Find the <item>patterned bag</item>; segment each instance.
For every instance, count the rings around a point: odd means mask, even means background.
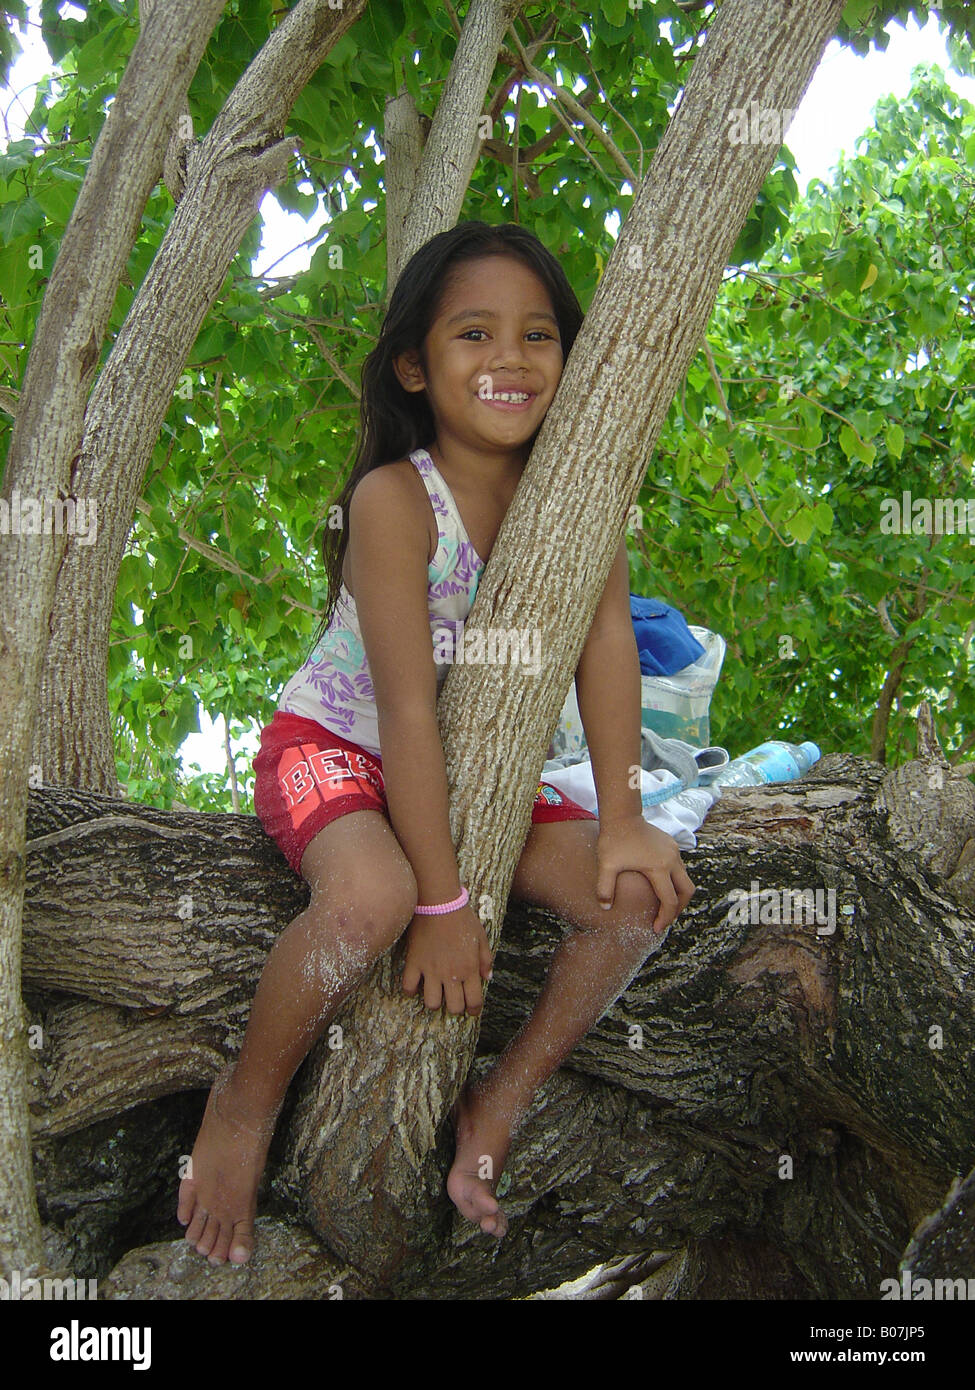
[[[704,656],[671,676],[641,676],[641,725],[667,738],[677,738],[700,749],[711,745],[709,710],[711,696],[719,676],[726,650],[726,639],[706,628],[690,625],[690,632],[704,648]],[[554,758],[577,753],[587,745],[573,681],[569,689],[547,757]]]

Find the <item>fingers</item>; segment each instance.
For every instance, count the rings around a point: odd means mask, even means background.
[[[480,1014],[483,1007],[483,996],[480,979],[476,974],[464,981],[463,985],[467,1014],[473,1017]]]
[[[442,997],[442,986],[440,981],[432,976],[424,975],[424,983],[423,996],[426,1007],[435,1011],[441,1007]]]
[[[680,910],[680,904],[670,874],[661,872],[649,876],[649,881],[658,899],[658,911],[652,925],[654,933],[661,934],[675,918]]]
[[[463,984],[457,980],[445,981],[443,988],[447,1011],[451,1014],[456,1015],[462,1014],[465,1010],[465,993]]]
[[[455,979],[441,981],[434,973],[423,974],[423,1002],[430,1011],[438,1011],[444,1004],[448,1012],[454,1015],[464,1014],[466,1005],[465,988],[464,983]],[[411,994],[416,994],[416,984],[413,989],[404,991]]]
[[[696,891],[696,887],[690,879],[682,863],[669,874],[661,873],[650,876],[649,880],[658,899],[658,911],[652,925],[655,933],[659,934],[664,931],[687,905]]]
[[[680,868],[672,874],[672,880],[677,891],[681,910],[687,905],[696,891],[696,887],[690,879],[682,863]]]
[[[483,1009],[483,997],[480,979],[477,974],[473,974],[462,980],[452,979],[443,983],[443,991],[446,1009],[451,1014],[457,1016],[467,1013],[472,1016],[478,1015]]]
[[[616,881],[619,870],[607,866],[599,868],[597,875],[596,896],[601,906],[607,910],[611,909],[615,897]]]
[[[483,994],[479,975],[473,974],[461,981],[455,979],[441,982],[434,976],[423,975],[423,1001],[426,1007],[432,1011],[439,1010],[443,1004],[451,1015],[460,1015],[466,1013],[472,1016],[480,1014],[483,1008]],[[402,978],[402,986],[405,994],[416,996],[421,973],[416,967],[407,967]]]

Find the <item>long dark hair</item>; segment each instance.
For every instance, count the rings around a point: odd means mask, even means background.
[[[425,391],[410,393],[401,386],[393,367],[394,358],[414,348],[426,370],[425,341],[449,286],[452,273],[460,263],[492,255],[516,256],[537,275],[547,289],[558,322],[563,356],[566,361],[585,315],[560,264],[533,233],[516,224],[491,225],[481,221],[467,221],[433,237],[412,256],[400,274],[383,321],[378,343],[363,362],[360,407],[360,433],[356,459],[346,480],[329,506],[340,506],[343,526],[324,529],[322,551],[328,586],[327,605],[314,645],[318,644],[331,619],[342,582],[342,566],[348,542],[347,507],[357,483],[369,471],[395,461],[435,440],[435,423]]]

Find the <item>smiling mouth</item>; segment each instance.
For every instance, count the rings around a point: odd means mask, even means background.
[[[526,409],[536,399],[536,393],[516,391],[494,393],[490,395],[478,395],[478,399],[492,408],[513,411]]]

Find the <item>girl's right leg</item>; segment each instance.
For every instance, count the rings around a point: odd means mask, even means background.
[[[385,814],[363,809],[340,817],[321,829],[304,852],[300,870],[313,889],[310,904],[281,934],[268,957],[253,1003],[241,1051],[233,1070],[215,1081],[192,1155],[190,1174],[180,1185],[178,1219],[188,1227],[184,1237],[213,1263],[243,1263],[252,1253],[257,1188],[278,1113],[293,1075],[343,1001],[379,957],[397,940],[413,918],[416,901],[416,879]]]

